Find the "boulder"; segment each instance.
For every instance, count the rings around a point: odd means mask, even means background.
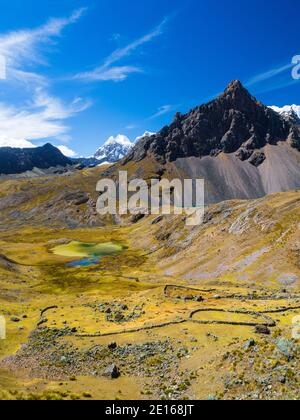
[[[255,333],[258,334],[266,335],[270,335],[271,333],[270,329],[267,326],[263,325],[257,325],[255,328]]]
[[[248,350],[256,345],[256,344],[255,340],[251,339],[247,341],[244,345],[244,349],[247,350]]]
[[[113,364],[106,368],[106,370],[104,372],[103,376],[113,379],[115,379],[119,378],[120,374],[120,372],[118,368],[115,364]]]

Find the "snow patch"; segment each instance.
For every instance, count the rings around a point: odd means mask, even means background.
[[[270,106],[269,108],[283,116],[285,116],[287,117],[295,115],[299,120],[300,123],[300,106],[295,104],[293,105],[288,105],[281,107],[274,106]]]
[[[136,137],[135,142],[136,143],[140,140],[145,137],[150,137],[156,135],[156,133],[147,131],[141,136]]]

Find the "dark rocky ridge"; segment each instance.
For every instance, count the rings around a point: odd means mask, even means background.
[[[22,149],[5,147],[0,149],[0,174],[19,174],[28,171],[30,171],[35,168],[47,169],[51,167],[62,166],[64,167],[73,163],[66,157],[55,147],[50,144],[47,144],[42,147]]]
[[[267,156],[260,150],[268,144],[275,145],[280,141],[287,141],[295,148],[300,151],[300,128],[284,118],[271,109],[265,106],[250,94],[239,81],[233,81],[217,99],[194,109],[186,115],[177,113],[171,125],[165,127],[157,134],[151,137],[141,139],[135,147],[123,161],[124,165],[132,160],[137,162],[142,160],[147,156],[152,155],[160,163],[172,162],[180,158],[214,156],[218,156],[221,152],[228,153],[235,153],[241,161],[248,161],[255,166],[261,165]]]

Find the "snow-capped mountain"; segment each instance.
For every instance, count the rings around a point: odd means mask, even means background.
[[[296,105],[286,105],[288,106],[280,107],[274,106],[270,106],[270,108],[281,115],[286,119],[293,122],[293,123],[300,124],[300,106]]]
[[[125,135],[120,134],[115,137],[111,136],[97,151],[93,157],[98,160],[99,164],[106,163],[114,163],[118,161],[127,155],[134,145]]]
[[[94,156],[100,164],[107,163],[114,163],[120,160],[125,157],[138,141],[145,137],[150,137],[156,134],[152,132],[146,131],[142,136],[138,136],[134,141],[130,141],[128,137],[120,134],[115,137],[113,136],[109,137],[107,141],[97,151]]]
[[[142,136],[138,136],[135,140],[135,144],[136,143],[140,140],[145,137],[150,137],[155,135],[157,133],[146,131]]]

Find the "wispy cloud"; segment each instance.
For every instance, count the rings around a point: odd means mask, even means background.
[[[126,126],[125,129],[128,130],[133,130],[139,127],[138,126],[137,124],[130,124]]]
[[[169,105],[164,105],[158,108],[158,110],[153,114],[137,124],[131,124],[126,126],[125,129],[128,130],[132,130],[144,125],[145,123],[149,124],[150,121],[157,119],[174,111],[179,108],[179,104],[175,105],[167,104]],[[150,131],[146,131],[147,134]]]
[[[41,50],[41,47],[55,42],[55,38],[61,36],[63,29],[69,25],[74,24],[82,16],[86,9],[82,8],[75,11],[69,16],[65,18],[52,18],[45,24],[39,27],[32,29],[26,29],[14,31],[0,35],[0,55],[5,58],[7,69],[6,69],[8,79],[14,77],[28,81],[36,81],[42,77],[37,74],[27,71],[23,68],[33,64],[45,65],[47,62]]]
[[[246,82],[246,86],[250,87],[256,84],[273,78],[285,72],[293,67],[293,63],[290,63],[282,66],[276,67],[265,72],[259,74],[253,77]]]
[[[299,84],[299,80],[295,80],[291,78],[292,79],[288,79],[281,81],[277,81],[277,82],[272,84],[269,86],[263,87],[255,92],[257,93],[255,94],[261,94],[271,92],[277,90],[283,89],[297,84],[298,82]]]
[[[115,82],[124,80],[132,73],[142,72],[141,68],[129,65],[117,66],[113,65],[123,59],[128,57],[139,48],[155,39],[162,34],[165,26],[169,18],[165,18],[159,25],[150,32],[124,47],[117,49],[105,59],[102,65],[91,71],[78,73],[72,78],[79,80],[90,82],[99,81],[106,81],[110,80]]]
[[[49,94],[50,80],[37,72],[32,71],[33,66],[38,67],[47,64],[44,46],[53,44],[57,37],[61,36],[63,29],[69,25],[74,24],[82,16],[86,9],[78,9],[66,18],[52,18],[45,24],[37,28],[14,31],[6,34],[0,34],[0,55],[5,56],[7,78],[1,81],[2,90],[8,89],[11,85],[15,90],[20,82],[28,88],[24,93],[26,100],[22,106],[17,106],[6,103],[0,102],[0,147],[4,145],[14,147],[27,147],[35,145],[32,141],[44,140],[56,138],[60,141],[64,141],[69,138],[69,129],[66,120],[85,110],[91,105],[91,101],[86,101],[79,97],[75,98],[71,103],[67,103],[59,98]]]
[[[0,137],[5,138],[7,143],[9,139],[24,139],[32,141],[36,140],[59,137],[67,134],[70,128],[65,124],[65,120],[88,108],[91,103],[83,101],[81,98],[77,98],[70,104],[66,104],[57,98],[50,96],[45,92],[37,88],[33,101],[20,108],[16,108],[5,103],[0,103]]]
[[[88,81],[92,82],[93,81],[112,81],[117,82],[125,80],[130,74],[134,73],[138,73],[142,71],[141,69],[136,67],[130,66],[118,66],[114,67],[108,68],[101,67],[89,72],[80,73],[74,77],[78,80]]]
[[[176,106],[174,105],[163,105],[165,106],[161,106],[156,113],[149,117],[149,120],[155,119],[160,117],[173,111],[174,110]]]
[[[164,26],[165,26],[169,18],[165,18],[156,28],[147,34],[138,39],[124,47],[116,50],[105,60],[104,66],[107,67],[117,62],[123,58],[128,56],[134,51],[138,48],[145,44],[150,42],[151,41],[155,38],[162,34]]]
[[[293,62],[287,64],[278,66],[271,69],[265,72],[256,75],[248,80],[244,85],[249,88],[252,87],[257,86],[256,90],[256,94],[270,92],[276,90],[282,89],[289,86],[293,85],[298,82],[292,78],[291,71],[295,64],[291,63]]]

